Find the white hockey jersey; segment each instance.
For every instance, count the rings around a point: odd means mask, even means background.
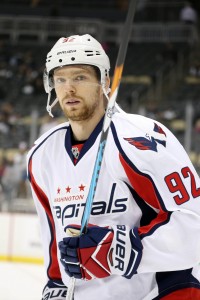
[[[131,227],[138,226],[143,246],[143,255],[137,273],[130,279],[114,275],[104,279],[97,279],[89,281],[76,280],[74,300],[111,300],[150,300],[154,299],[173,300],[200,300],[200,294],[200,180],[184,149],[171,132],[163,125],[156,121],[142,116],[123,113],[114,113],[108,137],[89,223],[100,225],[125,224]],[[69,224],[80,224],[90,184],[100,138],[103,121],[102,119],[89,138],[84,144],[75,164],[71,142],[71,128],[67,122],[56,127],[46,133],[36,141],[28,156],[28,173],[34,199],[41,225],[45,262],[48,279],[61,279],[67,287],[69,283],[69,279],[60,261],[60,256],[57,243],[65,237],[65,227]]]

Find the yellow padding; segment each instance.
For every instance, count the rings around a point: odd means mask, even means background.
[[[0,255],[0,261],[7,261],[18,262],[27,263],[40,264],[44,264],[44,262],[43,258],[36,258],[30,257],[14,256],[6,256]]]

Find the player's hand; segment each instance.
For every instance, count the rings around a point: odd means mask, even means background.
[[[123,276],[129,279],[135,274],[139,265],[142,255],[142,244],[138,234],[137,228],[131,229],[127,226],[123,225],[108,227],[102,227],[91,225],[87,228],[87,232],[85,234],[79,235],[80,226],[76,225],[69,225],[67,228],[67,232],[70,236],[63,239],[63,241],[59,242],[59,247],[61,254],[61,261],[65,268],[66,273],[71,277],[89,280],[97,278],[104,278],[114,274]]]

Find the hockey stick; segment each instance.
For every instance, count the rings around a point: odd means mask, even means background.
[[[114,113],[116,99],[118,94],[119,87],[121,82],[121,78],[125,60],[126,55],[130,36],[132,28],[132,24],[135,13],[136,5],[138,0],[130,0],[128,11],[122,34],[122,38],[119,49],[115,67],[111,89],[111,96],[108,103],[104,119],[103,126],[96,158],[89,190],[81,222],[80,234],[86,233],[93,202],[95,194],[102,162],[105,148],[108,134],[112,117]],[[68,288],[66,300],[72,300],[74,291],[75,283],[75,279],[73,276],[71,279],[71,283]]]
[[[134,18],[137,0],[130,0],[128,11],[122,34],[122,38],[119,49],[115,67],[111,89],[111,96],[108,103],[104,119],[103,127],[100,139],[99,147],[98,149],[91,182],[84,210],[81,223],[81,234],[86,232],[89,219],[91,212],[93,201],[95,194],[102,162],[105,147],[112,117],[114,113],[116,99],[117,97],[119,88],[127,50],[132,27],[133,18]]]

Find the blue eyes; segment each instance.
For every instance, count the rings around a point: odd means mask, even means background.
[[[57,78],[56,80],[55,78],[55,83],[62,83],[66,81],[62,78]]]
[[[79,76],[74,80],[79,81],[86,79],[86,77],[81,75],[82,76]]]
[[[78,75],[80,76],[77,76],[73,78],[69,79],[67,77],[67,79],[63,77],[59,77],[55,79],[55,84],[63,84],[67,82],[72,83],[78,83],[87,79],[87,77],[82,75]]]

